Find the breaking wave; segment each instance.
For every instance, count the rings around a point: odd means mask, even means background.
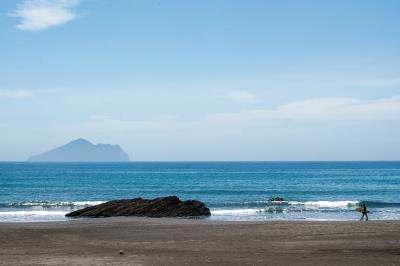
[[[376,214],[376,219],[400,219],[400,213],[398,210],[400,203],[392,202],[367,201],[349,200],[327,201],[270,201],[256,200],[254,201],[230,202],[207,204],[210,208],[211,212],[211,219],[243,220],[262,219],[312,219],[316,220],[320,219],[324,220],[329,219],[352,219],[359,217],[354,209],[364,204]],[[51,221],[61,221],[66,220],[65,214],[73,210],[104,203],[106,201],[28,201],[24,202],[0,203],[0,222]]]
[[[360,203],[360,201],[310,201],[302,202],[294,201],[290,201],[289,200],[288,205],[293,206],[302,206],[312,208],[345,208],[343,209],[349,208],[358,207]]]
[[[106,201],[76,201],[72,202],[66,201],[28,201],[26,202],[22,202],[4,203],[0,203],[0,207],[10,208],[11,207],[17,208],[20,207],[44,207],[42,208],[51,207],[72,207],[70,208],[77,207],[87,207],[103,203]]]
[[[297,213],[308,213],[306,212],[320,213],[352,212],[356,208],[365,203],[370,208],[377,210],[387,208],[400,207],[400,203],[379,202],[350,200],[341,200],[339,201],[266,201],[261,201],[245,202],[238,204],[231,203],[231,206],[227,206],[212,208],[211,211],[212,216],[235,216],[239,217],[267,215]],[[253,206],[251,207],[242,207],[244,206]]]
[[[66,220],[65,216],[66,212],[62,211],[35,211],[29,210],[31,211],[8,211],[0,212],[0,221],[3,222],[30,222],[51,221],[62,221]]]

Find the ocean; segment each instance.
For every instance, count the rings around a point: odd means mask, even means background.
[[[133,198],[137,197],[150,198],[172,195],[176,195],[182,199],[196,199],[204,202],[210,208],[212,215],[206,219],[239,221],[248,220],[356,220],[362,215],[354,210],[364,202],[371,212],[369,216],[370,220],[400,220],[400,162],[141,162],[119,163],[46,163],[2,162],[0,166],[0,222],[68,221],[64,216],[67,212],[113,199]],[[283,203],[269,202],[268,199],[279,196],[285,199]]]

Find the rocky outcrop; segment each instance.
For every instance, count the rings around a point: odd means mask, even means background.
[[[169,196],[167,197],[163,197],[152,199],[145,199],[139,198],[119,200],[114,200],[82,209],[66,214],[67,217],[103,217],[126,216],[151,217],[188,217],[209,216],[210,212],[203,202],[193,200],[181,201],[177,196]]]
[[[267,201],[272,202],[282,202],[285,200],[281,197],[274,197],[272,198],[271,198]]]

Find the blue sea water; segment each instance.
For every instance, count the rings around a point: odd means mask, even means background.
[[[2,162],[0,166],[0,222],[40,221],[53,221],[66,220],[65,213],[87,206],[114,199],[142,197],[149,198],[171,195],[176,195],[182,199],[197,199],[204,202],[210,207],[212,214],[208,219],[221,220],[357,220],[361,216],[354,209],[364,202],[371,212],[369,216],[371,220],[385,220],[400,219],[400,162],[142,162],[120,163],[50,163]],[[269,202],[268,198],[279,196],[285,199],[284,203]]]

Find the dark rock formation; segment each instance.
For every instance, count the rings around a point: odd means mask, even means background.
[[[271,198],[267,201],[274,202],[280,202],[284,201],[284,199],[280,197],[275,197]]]
[[[144,199],[140,198],[120,200],[113,200],[98,205],[92,206],[66,214],[67,217],[102,217],[125,216],[154,217],[188,217],[209,216],[210,212],[203,202],[193,200],[181,201],[177,196],[169,196],[167,197],[163,197],[152,199]]]

